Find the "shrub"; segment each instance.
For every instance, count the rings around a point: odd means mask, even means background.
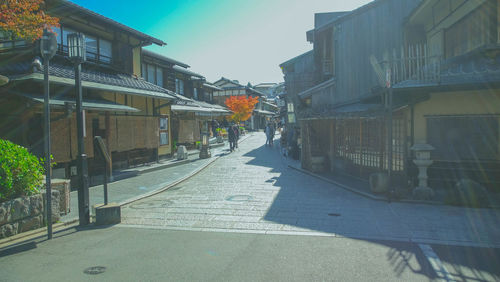
[[[0,202],[21,196],[35,194],[39,192],[43,177],[44,169],[40,160],[35,156],[28,152],[26,148],[15,144],[9,141],[0,139]]]

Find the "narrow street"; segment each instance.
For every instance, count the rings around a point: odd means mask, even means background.
[[[190,179],[162,193],[124,206],[122,210],[123,224],[129,226],[157,227],[178,230],[192,230],[284,234],[316,235],[389,240],[423,243],[438,243],[469,246],[493,246],[500,247],[500,226],[495,224],[500,212],[492,209],[472,209],[459,207],[377,201],[368,199],[287,167],[289,161],[280,155],[277,140],[273,148],[264,146],[265,138],[264,133],[254,133],[251,137],[241,143],[237,151],[224,156]]]
[[[288,167],[290,161],[281,156],[278,146],[266,148],[264,133],[256,132],[239,144],[237,151],[225,154],[193,177],[156,195],[122,206],[122,223],[114,226],[100,227],[72,228],[54,233],[54,240],[48,241],[41,237],[0,251],[0,280],[47,281],[63,280],[71,276],[73,281],[87,281],[91,276],[84,271],[90,267],[98,267],[103,272],[91,277],[97,280],[146,281],[341,281],[349,280],[364,281],[499,281],[500,273],[497,267],[500,263],[499,231],[494,222],[498,212],[493,210],[380,202],[362,197]],[[160,177],[157,172],[140,175],[135,181],[153,176]]]

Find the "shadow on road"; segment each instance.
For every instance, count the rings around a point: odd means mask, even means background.
[[[344,237],[371,242],[389,247],[390,249],[387,253],[387,259],[391,264],[395,273],[400,277],[405,271],[425,275],[430,279],[438,278],[424,255],[417,245],[412,243],[397,243],[393,241],[373,240],[373,238],[383,238],[384,234],[379,232],[384,225],[374,224],[377,214],[372,214],[371,205],[388,205],[388,203],[376,202],[359,196],[296,171],[288,167],[288,162],[282,154],[278,139],[276,140],[273,147],[263,145],[243,155],[252,159],[245,164],[265,167],[280,175],[264,181],[280,188],[271,206],[264,217],[264,220],[288,226],[293,230],[297,228],[333,234]],[[500,270],[477,263],[473,265],[480,271],[493,272],[493,276],[499,278]],[[484,281],[480,272],[472,273],[476,276],[467,276],[467,280]],[[458,268],[467,266],[468,261],[450,260],[449,263],[454,263]],[[500,256],[499,250],[490,254],[493,261],[497,261]],[[355,208],[346,208],[346,207],[357,205]],[[469,260],[475,258],[470,254]],[[444,256],[445,261],[451,257]],[[465,276],[456,275],[458,279]]]

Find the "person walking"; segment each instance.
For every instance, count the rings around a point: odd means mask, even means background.
[[[265,128],[266,140],[266,147],[269,143],[270,144],[271,128],[269,123],[267,123]]]
[[[228,135],[228,139],[230,147],[230,152],[234,152],[233,151],[235,147],[236,139],[236,135],[232,125],[227,128]]]
[[[275,131],[276,131],[273,123],[271,123],[270,128],[269,145],[272,147],[274,143],[274,141]]]
[[[235,139],[235,148],[238,148],[238,141],[240,136],[239,127],[238,125],[233,125],[233,129],[235,133],[236,138]]]

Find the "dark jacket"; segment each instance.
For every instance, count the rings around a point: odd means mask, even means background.
[[[228,127],[227,131],[228,133],[228,139],[231,143],[232,142],[236,141],[236,134],[233,128],[234,127]]]

